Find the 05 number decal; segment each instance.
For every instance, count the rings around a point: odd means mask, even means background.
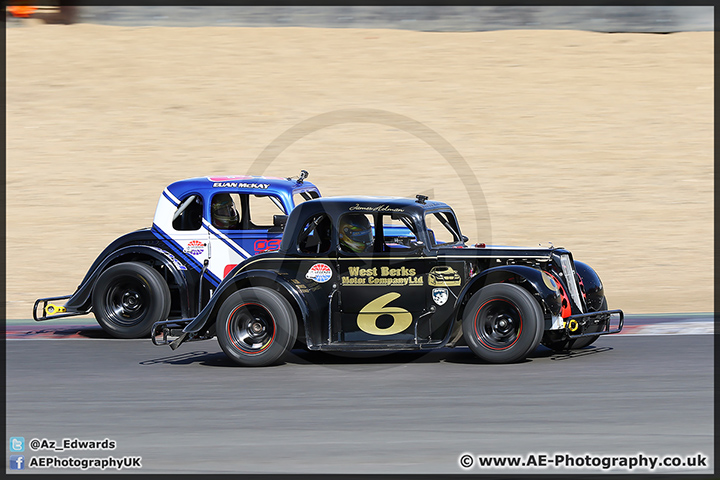
[[[261,253],[266,251],[279,250],[281,243],[281,238],[277,238],[275,239],[262,239],[255,241],[254,245],[254,249],[255,253]]]
[[[412,324],[413,318],[410,312],[400,307],[387,306],[386,305],[400,297],[399,293],[392,292],[381,296],[365,305],[360,311],[357,318],[358,327],[363,331],[372,335],[391,335],[399,333],[405,330]],[[377,326],[377,319],[383,315],[388,315],[393,317],[393,323],[384,329]]]

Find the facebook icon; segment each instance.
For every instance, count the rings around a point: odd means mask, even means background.
[[[24,456],[22,455],[11,455],[10,458],[10,469],[13,470],[23,470],[24,468]]]

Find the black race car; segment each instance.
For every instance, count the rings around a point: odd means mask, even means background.
[[[602,282],[592,267],[573,259],[571,252],[561,248],[526,248],[477,245],[468,248],[452,209],[446,204],[418,195],[417,199],[362,197],[327,197],[302,203],[290,213],[279,250],[254,256],[237,265],[212,293],[212,299],[195,318],[154,323],[151,338],[156,345],[169,345],[174,349],[185,342],[217,337],[224,352],[238,365],[259,366],[278,362],[299,340],[311,351],[419,350],[466,345],[480,358],[491,363],[520,362],[540,344],[559,351],[587,347],[601,335],[622,331],[623,311],[608,310]]]

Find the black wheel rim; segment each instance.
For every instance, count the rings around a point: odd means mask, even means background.
[[[253,303],[245,303],[237,307],[231,312],[229,320],[227,323],[227,333],[230,340],[234,346],[245,354],[254,355],[260,354],[268,349],[274,340],[276,332],[275,320],[272,315],[264,306]]]
[[[519,338],[522,331],[522,316],[518,308],[512,303],[503,299],[493,299],[486,302],[478,309],[475,319],[475,333],[478,340],[486,347],[493,350],[504,350],[513,346]]]
[[[120,326],[129,327],[139,324],[145,319],[150,303],[149,287],[141,278],[129,276],[124,276],[116,279],[106,290],[103,308],[105,316],[109,321]]]

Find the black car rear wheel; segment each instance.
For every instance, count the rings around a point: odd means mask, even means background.
[[[92,298],[93,312],[99,324],[111,335],[117,338],[139,338],[149,336],[153,323],[167,319],[171,304],[170,292],[167,284],[161,275],[149,265],[136,262],[128,262],[111,266],[100,275],[94,287]]]
[[[222,305],[218,313],[216,329],[219,344],[225,353],[235,362],[244,366],[265,366],[279,362],[295,343],[297,335],[297,322],[295,314],[289,302],[281,295],[275,291],[264,287],[252,287],[240,290],[229,296]]]
[[[542,311],[538,303],[531,294],[517,284],[501,283],[484,287],[470,299],[463,316],[463,334],[470,349],[480,358],[491,363],[510,363],[522,360],[537,347],[542,336],[544,324]]]

